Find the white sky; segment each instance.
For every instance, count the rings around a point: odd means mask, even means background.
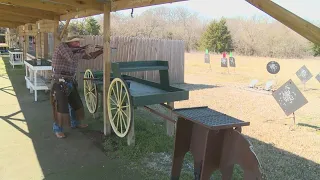
[[[222,16],[228,18],[241,17],[245,18],[249,17],[249,18],[255,15],[260,16],[269,16],[265,13],[259,10],[244,0],[190,0],[188,1],[180,2],[169,4],[154,6],[153,7],[163,6],[167,7],[171,7],[182,6],[187,8],[194,12],[198,12],[201,17],[211,19],[221,18]],[[307,20],[311,22],[317,22],[317,25],[320,21],[320,0],[272,0],[276,3],[290,11]],[[143,8],[134,9],[134,14],[138,14],[152,7],[145,7]],[[131,10],[125,10],[123,11],[117,11],[126,14],[130,16]]]

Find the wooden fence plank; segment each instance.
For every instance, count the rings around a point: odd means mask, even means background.
[[[111,55],[111,62],[145,61],[143,60],[161,60],[168,61],[169,67],[170,83],[184,83],[184,42],[179,40],[150,39],[145,38],[127,37],[111,37],[111,42],[112,46],[118,49],[112,52],[116,53]],[[80,60],[78,68],[78,73],[83,72],[87,69],[91,69],[94,71],[98,70],[102,71],[103,59],[102,55],[93,60]],[[130,75],[140,78],[146,79],[151,81],[160,82],[159,73],[155,71],[151,72],[147,72],[127,73]],[[81,45],[89,44],[98,45],[103,45],[103,36],[92,36],[88,35],[90,36],[85,36],[85,40]],[[78,77],[78,81],[82,81],[81,73]]]

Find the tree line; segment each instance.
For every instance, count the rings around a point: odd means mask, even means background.
[[[311,43],[303,37],[277,21],[267,18],[254,16],[249,19],[238,18],[234,19],[230,19],[222,18],[218,20],[207,20],[200,17],[197,13],[191,12],[185,8],[179,7],[170,8],[166,7],[155,7],[137,15],[133,13],[133,17],[129,14],[111,13],[111,36],[124,36],[182,40],[185,42],[185,48],[186,52],[197,51],[208,49],[210,52],[217,53],[233,51],[238,54],[252,56],[274,57],[285,58],[301,58],[309,56],[320,56],[320,46]],[[103,20],[103,15],[95,19],[91,17],[80,21],[71,22],[68,29],[77,31],[81,34],[88,35],[88,34],[97,35],[102,34]]]

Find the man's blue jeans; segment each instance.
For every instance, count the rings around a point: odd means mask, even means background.
[[[69,103],[68,107],[69,105],[69,111],[71,123],[71,127],[76,127],[76,126],[80,124],[78,123],[80,122],[76,121],[75,117],[75,113],[71,106],[70,105]],[[53,130],[56,134],[58,132],[62,132],[63,130],[63,128],[59,126],[59,125],[54,122],[53,125]]]

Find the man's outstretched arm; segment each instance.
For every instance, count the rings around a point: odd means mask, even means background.
[[[92,52],[88,54],[84,54],[82,57],[82,58],[87,60],[91,59],[95,59],[96,58],[103,53],[103,49],[99,49],[101,50],[98,50],[94,52]]]

